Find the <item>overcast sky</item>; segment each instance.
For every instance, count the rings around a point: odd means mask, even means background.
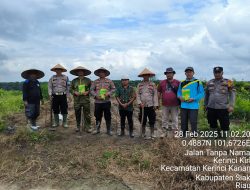
[[[80,65],[92,70],[91,79],[97,79],[93,72],[98,67],[105,67],[111,71],[110,79],[120,79],[121,75],[128,73],[131,79],[140,79],[136,76],[146,67],[155,72],[157,79],[163,79],[166,67],[173,67],[177,73],[175,77],[179,79],[185,79],[184,70],[186,66],[194,66],[197,78],[204,79],[211,79],[213,67],[219,65],[224,67],[224,74],[225,78],[250,81],[250,0],[116,0],[0,0],[0,82],[22,81],[20,74],[24,69],[36,68],[44,71],[46,75],[41,81],[47,81],[53,74],[50,70],[55,64],[60,63],[70,70]],[[70,79],[75,78],[67,72]]]

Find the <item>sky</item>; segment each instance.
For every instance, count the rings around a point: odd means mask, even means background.
[[[176,72],[175,78],[180,80],[185,79],[184,69],[189,66],[194,67],[195,77],[206,81],[213,77],[213,67],[221,65],[224,69],[224,78],[250,81],[250,0],[244,0],[111,0],[1,0],[0,5],[0,82],[6,82],[23,81],[20,74],[24,70],[34,68],[44,71],[46,76],[40,81],[47,81],[54,73],[50,69],[58,63],[62,64],[69,71],[78,66],[83,66],[92,71],[89,77],[93,80],[97,78],[93,72],[103,66],[111,72],[110,79],[120,79],[122,75],[129,75],[131,80],[138,80],[138,74],[146,67],[156,74],[156,79],[165,79],[164,72],[167,67],[173,67]],[[68,72],[67,74],[71,80],[75,77]]]

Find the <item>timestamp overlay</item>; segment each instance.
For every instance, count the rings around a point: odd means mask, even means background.
[[[176,131],[174,137],[180,144],[181,152],[183,159],[183,163],[168,165],[170,164],[161,164],[160,167],[161,172],[179,172],[180,176],[184,172],[188,172],[192,174],[192,180],[200,184],[213,183],[222,185],[228,183],[235,185],[231,189],[250,189],[250,131],[230,131],[226,132],[212,131],[200,131],[197,133],[187,132],[184,135],[182,131]],[[194,162],[191,160],[199,160],[199,162]]]

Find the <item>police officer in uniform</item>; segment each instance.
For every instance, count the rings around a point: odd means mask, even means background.
[[[81,118],[81,110],[83,107],[84,126],[84,131],[89,133],[90,131],[91,126],[90,107],[90,96],[89,98],[91,82],[90,78],[84,77],[91,74],[91,71],[83,67],[80,66],[70,71],[71,75],[79,76],[71,81],[71,90],[70,90],[73,95],[74,99],[74,106],[76,119],[77,125],[76,132],[79,132],[80,128],[81,121],[83,118]]]
[[[107,134],[111,136],[112,135],[111,128],[111,100],[110,100],[113,95],[114,94],[116,89],[114,84],[111,80],[106,77],[110,75],[110,72],[106,69],[102,67],[94,71],[94,74],[99,77],[99,78],[92,82],[90,90],[91,95],[94,96],[95,102],[95,113],[94,113],[96,120],[96,130],[92,132],[94,133],[92,134],[99,134],[100,132],[100,127],[103,114],[104,112],[104,117],[106,122]]]
[[[70,84],[69,80],[67,76],[62,74],[62,72],[66,72],[67,71],[64,67],[59,64],[56,65],[50,70],[56,72],[56,75],[53,75],[50,79],[48,85],[48,91],[50,98],[52,102],[52,107],[54,115],[54,122],[52,127],[56,127],[59,126],[59,114],[61,113],[63,116],[63,127],[67,128],[68,127],[67,122],[68,106],[67,99],[70,99],[70,95],[69,90]]]
[[[229,113],[233,112],[234,108],[236,93],[233,83],[231,80],[223,78],[223,68],[218,66],[219,67],[214,67],[213,71],[214,75],[215,78],[207,82],[207,86],[205,96],[204,105],[205,103],[205,108],[207,111],[207,115],[208,123],[210,124],[210,128],[213,130],[219,130],[221,129],[224,133],[228,131],[229,131]],[[217,120],[219,120],[220,126],[220,129],[219,129],[218,128]]]
[[[137,96],[137,102],[140,108],[139,119],[141,121],[142,125],[141,137],[145,137],[146,127],[147,118],[148,118],[150,127],[150,133],[151,133],[150,137],[147,138],[149,139],[154,138],[154,127],[156,120],[156,115],[155,111],[158,107],[158,94],[156,84],[150,81],[149,82],[149,78],[155,76],[155,74],[150,71],[146,68],[137,76],[139,77],[143,77],[143,81],[142,82],[138,84],[137,91],[138,89]],[[143,111],[145,113],[142,115]]]

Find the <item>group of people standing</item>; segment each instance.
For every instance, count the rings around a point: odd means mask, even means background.
[[[135,99],[140,109],[139,118],[141,125],[141,131],[140,136],[148,138],[155,138],[154,134],[156,118],[156,114],[155,110],[159,109],[159,104],[162,111],[162,127],[166,130],[161,136],[166,136],[167,130],[178,131],[178,117],[180,109],[181,123],[181,130],[185,138],[188,131],[188,124],[190,120],[192,134],[197,132],[197,127],[199,104],[200,100],[205,97],[204,103],[207,114],[208,122],[212,130],[219,130],[217,120],[219,120],[221,129],[225,132],[229,130],[229,113],[233,111],[235,99],[235,89],[231,80],[223,78],[223,67],[215,67],[213,71],[215,78],[207,82],[205,92],[202,82],[194,77],[195,73],[193,67],[187,67],[184,71],[186,76],[186,80],[180,81],[174,79],[175,72],[173,68],[167,68],[165,72],[166,79],[162,80],[158,86],[149,79],[156,75],[146,68],[137,76],[144,78],[138,85],[136,89],[129,84],[129,77],[125,75],[121,77],[121,84],[117,89],[111,79],[106,78],[110,75],[110,71],[102,67],[93,72],[99,78],[92,82],[87,76],[91,74],[90,70],[80,66],[70,71],[71,75],[78,76],[70,82],[68,77],[62,73],[67,71],[64,67],[59,64],[50,69],[56,73],[51,77],[48,84],[48,92],[53,110],[54,118],[52,127],[55,128],[59,126],[59,114],[63,115],[63,127],[67,128],[68,108],[68,103],[73,95],[76,121],[76,132],[79,132],[83,123],[83,130],[88,133],[99,134],[103,114],[106,122],[106,130],[108,135],[112,135],[111,118],[111,97],[115,97],[119,105],[120,124],[121,130],[120,136],[125,136],[125,121],[127,117],[129,128],[129,137],[134,138],[133,107]],[[40,103],[43,99],[40,83],[37,81],[45,75],[42,71],[34,69],[23,71],[21,76],[26,79],[23,85],[23,99],[25,106],[25,112],[32,130],[37,130],[36,120],[39,115],[40,109]],[[95,129],[91,130],[90,100],[90,96],[93,96],[95,100],[95,108],[94,112],[95,120]],[[150,136],[146,137],[146,128],[147,120],[149,124]]]

